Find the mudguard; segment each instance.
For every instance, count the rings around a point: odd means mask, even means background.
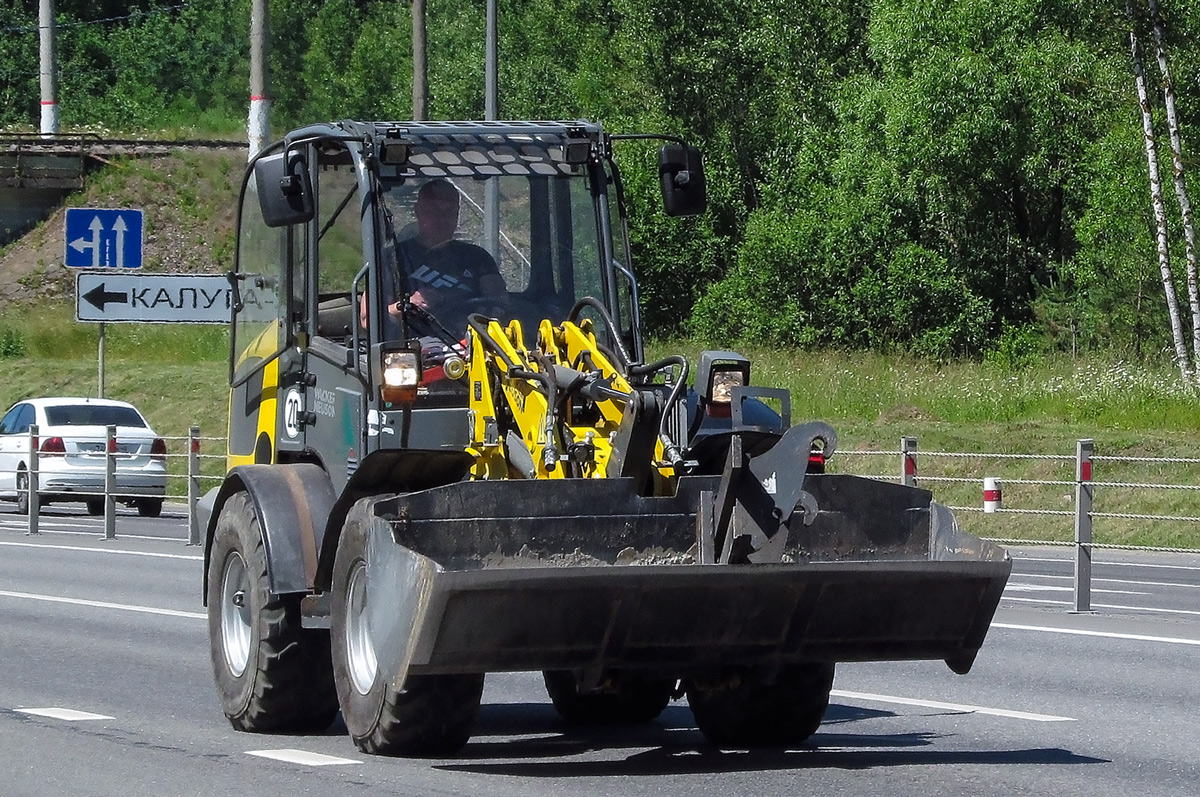
[[[248,492],[263,534],[270,589],[273,595],[308,592],[314,582],[318,559],[327,521],[337,498],[327,474],[318,465],[301,463],[284,465],[243,465],[231,469],[216,495],[206,527],[204,559],[204,584],[207,584],[209,559],[216,523],[226,500],[238,491]]]

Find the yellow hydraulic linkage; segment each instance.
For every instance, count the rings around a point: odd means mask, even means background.
[[[497,320],[474,316],[471,322],[468,371],[472,434],[469,452],[477,458],[473,478],[487,479],[510,478],[604,478],[622,474],[609,472],[622,437],[621,430],[635,424],[633,407],[639,393],[619,371],[597,341],[591,321],[553,323],[542,319],[535,348],[528,348],[520,321],[512,321],[504,328]],[[653,451],[654,482],[659,485],[674,478],[673,468],[665,462],[662,440],[655,440]]]

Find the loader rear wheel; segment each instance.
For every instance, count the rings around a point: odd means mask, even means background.
[[[369,620],[367,581],[370,575],[366,558],[367,538],[374,499],[361,500],[348,515],[338,546],[334,564],[331,627],[335,682],[345,724],[359,749],[368,754],[431,757],[452,755],[467,743],[478,712],[484,684],[484,674],[448,675],[409,675],[399,691],[392,687],[390,674],[380,669]]]
[[[571,671],[547,671],[543,673],[547,692],[555,708],[563,719],[572,724],[638,724],[652,721],[660,715],[670,701],[675,682],[669,680],[627,676],[615,678],[607,690],[595,692],[580,692],[578,677]]]
[[[776,747],[800,744],[817,730],[827,709],[834,676],[834,665],[830,663],[807,663],[785,666],[774,681],[767,682],[753,672],[735,673],[718,685],[688,685],[687,698],[698,726],[712,744],[722,747]]]
[[[207,595],[210,646],[214,676],[223,711],[235,729],[253,732],[291,731],[310,732],[326,729],[335,718],[338,708],[333,682],[328,630],[301,628],[299,595],[270,596],[266,559],[259,522],[246,492],[232,495],[225,503],[218,518],[209,560]]]

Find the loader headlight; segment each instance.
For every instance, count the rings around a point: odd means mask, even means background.
[[[703,351],[701,355],[697,374],[696,389],[706,413],[712,416],[729,417],[733,388],[750,384],[750,360],[734,352],[718,351]]]
[[[739,370],[720,370],[714,372],[712,377],[711,402],[729,404],[732,400],[733,387],[745,385],[745,375]]]
[[[403,350],[382,350],[381,355],[381,398],[384,402],[392,404],[412,404],[416,399],[421,376],[420,351],[405,349]]]

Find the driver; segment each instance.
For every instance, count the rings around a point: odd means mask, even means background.
[[[506,287],[493,256],[478,245],[453,238],[459,223],[460,197],[457,188],[448,180],[438,178],[425,183],[418,191],[415,209],[417,235],[397,243],[397,260],[408,285],[411,303],[429,312],[443,325],[452,328],[463,323],[471,309],[473,300],[487,300],[501,308],[507,305]],[[401,313],[400,302],[387,308],[392,315]]]

